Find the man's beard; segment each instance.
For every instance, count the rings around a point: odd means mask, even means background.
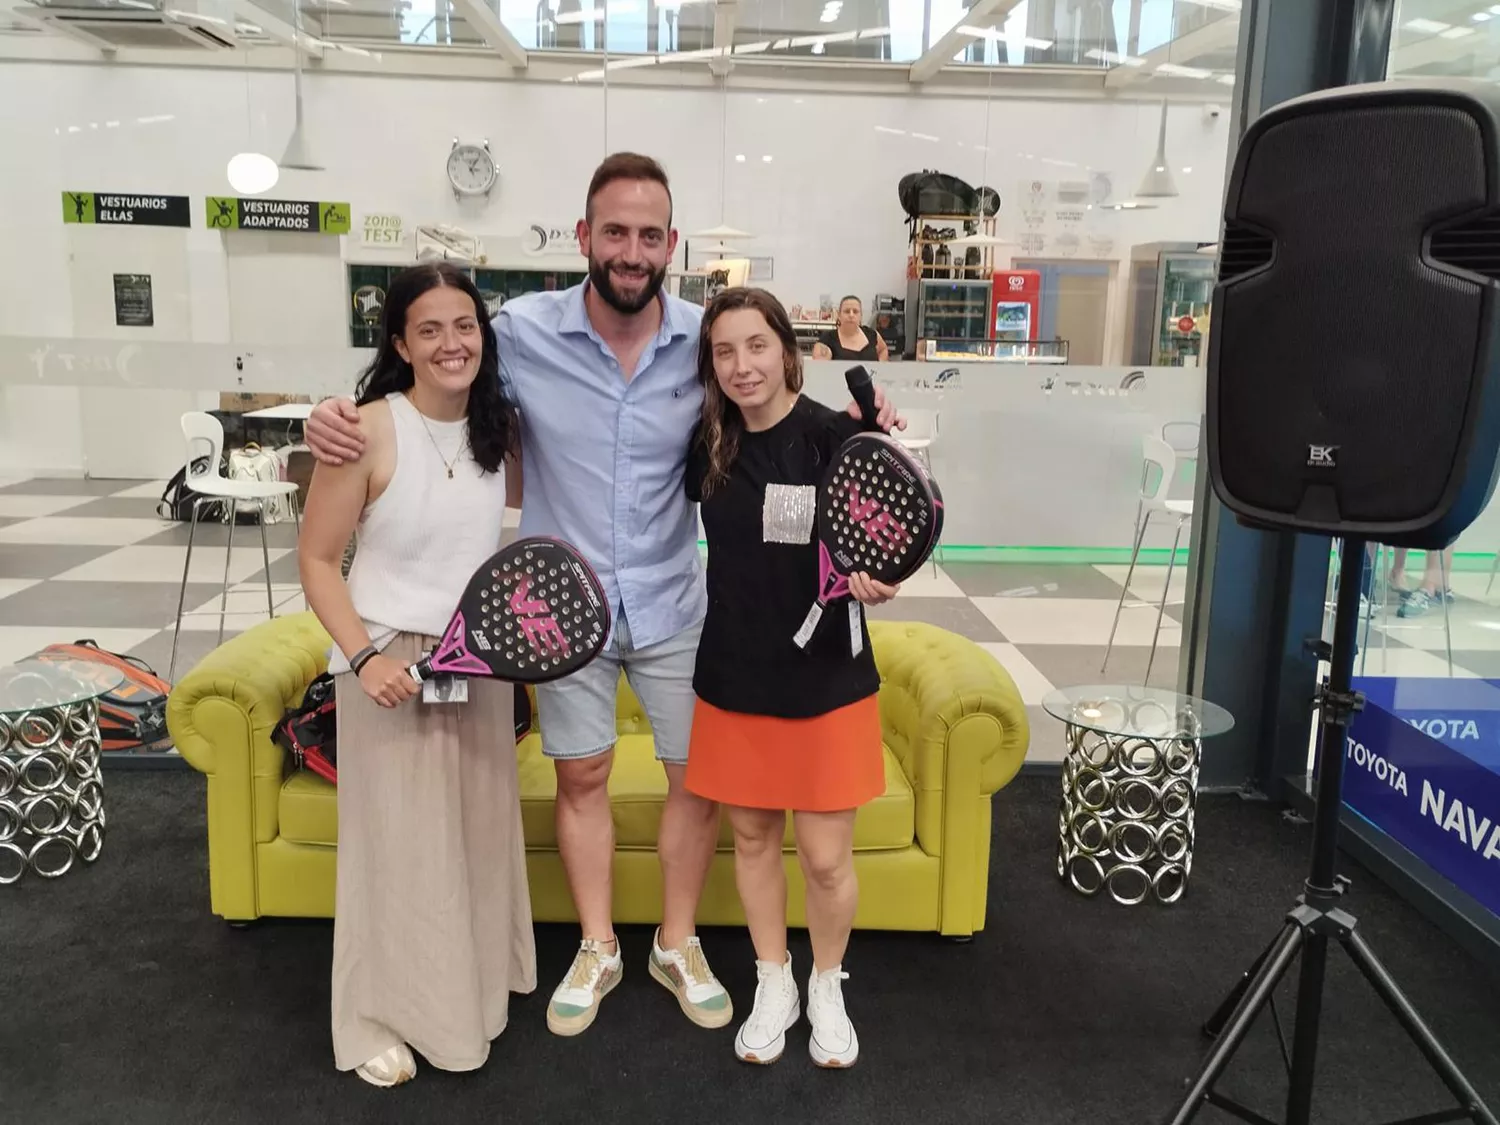
[[[625,315],[634,315],[649,306],[658,296],[665,280],[666,267],[648,273],[643,286],[636,296],[628,296],[615,288],[609,265],[591,257],[589,261],[589,275],[591,283],[600,296],[615,310]]]

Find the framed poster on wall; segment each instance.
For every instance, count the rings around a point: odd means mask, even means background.
[[[115,322],[118,327],[154,327],[154,311],[151,274],[113,274]]]

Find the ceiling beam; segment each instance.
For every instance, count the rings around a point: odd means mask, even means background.
[[[454,8],[509,65],[517,70],[525,70],[529,64],[529,54],[527,50],[502,22],[498,15],[485,0],[452,0]]]
[[[929,80],[951,62],[962,47],[971,41],[971,37],[958,29],[965,26],[983,27],[1003,21],[1021,0],[978,0],[908,69],[909,82],[920,83]]]
[[[33,14],[42,11],[38,7],[27,4],[4,10],[6,14],[21,22],[46,32],[59,34],[69,39],[98,51],[109,59],[114,58],[117,48],[112,44],[70,25],[65,21],[52,21]]]
[[[324,44],[320,39],[304,30],[300,32],[290,23],[249,0],[231,0],[233,9],[241,19],[258,27],[271,39],[284,45],[300,50],[309,58],[322,59],[324,55]]]
[[[1106,89],[1116,89],[1150,77],[1163,64],[1190,66],[1194,60],[1211,53],[1236,46],[1238,41],[1239,18],[1226,16],[1198,28],[1155,48],[1138,58],[1112,66],[1107,73],[1105,83]]]

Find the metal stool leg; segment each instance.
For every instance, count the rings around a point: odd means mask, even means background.
[[[265,514],[265,504],[263,503],[258,521],[262,546],[265,578],[268,603],[268,619],[273,619],[275,615],[275,607],[272,588],[272,579],[269,560]]]
[[[174,631],[173,643],[169,665],[168,683],[172,683],[174,674],[184,608],[186,587],[189,577],[191,558],[200,505],[204,502],[202,497],[194,501],[191,514],[189,540],[187,545],[182,582],[179,594],[179,600]]]
[[[1374,607],[1378,602],[1382,607],[1383,622],[1387,611],[1389,592],[1389,578],[1382,576],[1382,568],[1386,546],[1377,544],[1374,548],[1372,583],[1370,595],[1370,610],[1363,623],[1363,640],[1360,646],[1360,675],[1365,675],[1369,650],[1370,634],[1374,616]],[[1386,638],[1383,635],[1383,645]]]
[[[221,593],[221,605],[217,643],[222,644],[224,632],[225,616],[227,609],[227,599],[232,548],[233,534],[237,516],[237,501],[230,498],[228,512],[228,526],[225,559],[224,577]]]
[[[1153,665],[1166,603],[1169,595],[1170,581],[1175,563],[1175,557],[1180,541],[1181,532],[1185,521],[1185,517],[1179,517],[1169,560],[1163,591],[1159,605],[1158,619],[1155,628],[1146,671],[1142,681],[1143,686],[1149,682],[1150,673]]]
[[[1112,625],[1100,674],[1106,671],[1124,602],[1129,591],[1129,587],[1151,514],[1151,510],[1145,510],[1138,501],[1138,510],[1136,532],[1131,559]]]
[[[1449,578],[1444,550],[1439,550],[1438,557],[1442,587],[1439,593],[1442,601],[1444,620],[1445,642],[1449,677],[1453,678],[1453,660],[1451,636],[1451,624],[1449,610]]]

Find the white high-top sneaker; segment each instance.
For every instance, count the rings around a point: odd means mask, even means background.
[[[807,1012],[812,1029],[809,1046],[810,1055],[817,1066],[829,1068],[852,1067],[859,1055],[858,1038],[845,1010],[841,984],[849,975],[837,967],[819,973],[815,968],[810,978]]]
[[[792,973],[790,953],[783,965],[757,961],[758,981],[752,1013],[738,1030],[735,1041],[736,1056],[743,1061],[760,1064],[774,1063],[784,1052],[786,1031],[796,1024],[800,1014],[800,998]]]

